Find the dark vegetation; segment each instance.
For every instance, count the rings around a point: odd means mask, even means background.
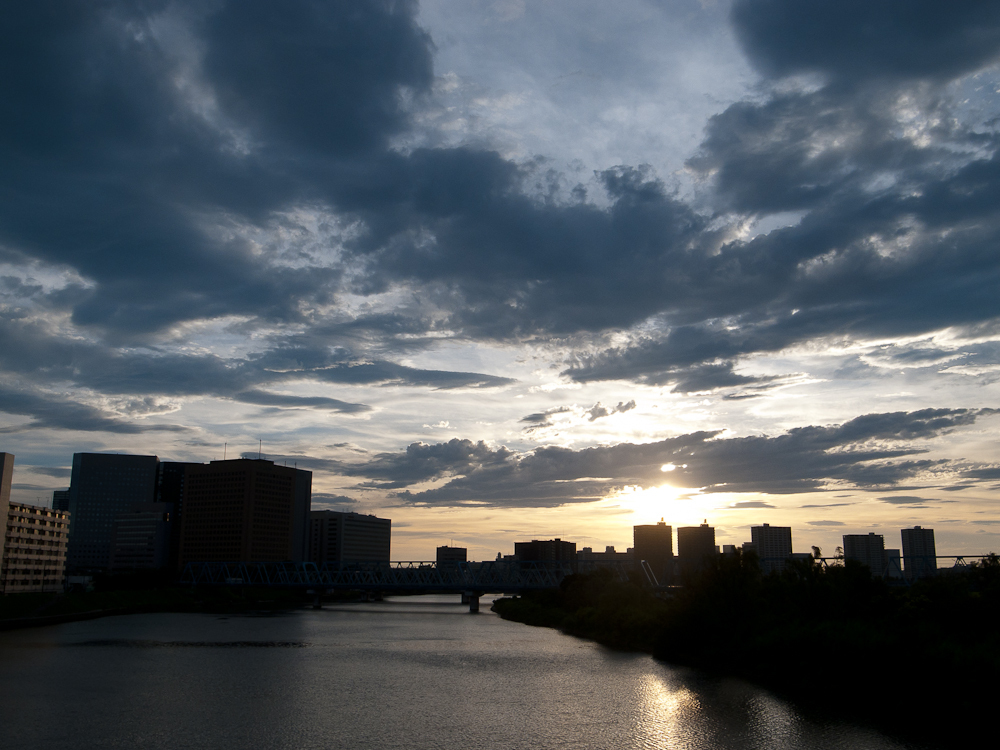
[[[923,737],[946,736],[952,741],[992,720],[1000,676],[1000,560],[994,555],[962,572],[949,571],[909,586],[892,586],[871,577],[868,568],[851,563],[826,569],[808,562],[792,564],[780,575],[763,576],[755,558],[736,556],[720,556],[663,599],[634,582],[623,583],[604,573],[568,577],[559,590],[497,601],[493,609],[506,619],[551,627],[616,648],[644,651],[666,661],[748,679],[768,687],[810,711],[843,713],[899,731],[915,730]]]
[[[193,588],[164,585],[159,587],[141,587],[137,580],[106,580],[96,579],[94,591],[59,594],[14,594],[0,597],[0,630],[35,626],[103,616],[152,612],[191,612],[228,613],[287,610],[300,607],[312,600],[302,592],[270,589]]]

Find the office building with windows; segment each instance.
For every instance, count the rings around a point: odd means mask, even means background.
[[[868,534],[843,535],[844,560],[854,560],[868,567],[873,577],[884,577],[887,565],[886,551],[884,547],[884,536],[872,532]]]
[[[684,572],[694,572],[701,569],[707,559],[717,554],[715,542],[715,529],[706,522],[696,527],[681,527],[677,529],[677,548],[679,563]]]
[[[73,463],[69,493],[70,534],[66,568],[71,572],[86,573],[107,571],[110,561],[115,519],[138,503],[153,503],[154,499],[159,459],[155,456],[119,454],[75,453]]]
[[[148,503],[135,505],[128,511],[115,517],[109,569],[116,573],[167,569],[171,562],[171,532],[174,525],[172,503]]]
[[[934,530],[915,526],[914,528],[901,530],[904,573],[905,577],[910,580],[934,575],[937,569]]]
[[[636,566],[641,566],[644,561],[650,568],[660,584],[669,583],[673,575],[673,534],[672,527],[661,518],[660,523],[644,525],[634,525],[633,530],[633,561]]]
[[[304,561],[307,555],[312,472],[276,465],[270,460],[241,458],[186,466],[179,554],[180,567],[189,562],[229,562]]]
[[[751,527],[751,541],[760,561],[763,572],[766,574],[783,570],[787,560],[792,553],[792,539],[790,527],[783,527],[771,526],[765,523],[760,526]]]
[[[391,536],[391,519],[379,518],[373,515],[327,510],[317,510],[310,513],[310,532],[309,559],[319,564],[328,562],[390,561]],[[439,554],[441,549],[460,549],[456,548],[439,548]]]
[[[557,538],[552,540],[532,540],[528,542],[516,542],[514,546],[516,558],[520,561],[543,562],[563,562],[574,563],[576,559],[576,543],[565,541]]]
[[[439,564],[444,563],[467,562],[467,548],[444,546],[440,546],[436,548],[436,562]]]

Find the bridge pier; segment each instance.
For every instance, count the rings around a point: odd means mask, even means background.
[[[461,599],[462,604],[468,604],[470,613],[479,613],[479,594],[476,592],[462,592]]]
[[[321,592],[316,590],[314,597],[312,609],[318,610],[322,609]]]

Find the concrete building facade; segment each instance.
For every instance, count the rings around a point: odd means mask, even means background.
[[[868,567],[873,577],[885,577],[887,559],[883,536],[870,531],[870,534],[843,535],[843,547],[845,560],[854,560]]]
[[[0,519],[7,519],[10,499],[13,473],[14,455],[0,451]],[[0,537],[0,558],[2,558],[5,541]]]
[[[717,554],[715,542],[715,529],[706,522],[696,527],[681,527],[677,529],[677,548],[679,561],[682,569],[687,572],[693,572],[701,569],[707,559]]]
[[[936,571],[936,549],[933,529],[926,529],[918,526],[908,529],[901,529],[904,576],[910,580],[934,575]]]
[[[765,574],[783,570],[788,557],[792,554],[792,540],[790,527],[783,527],[771,526],[765,523],[760,526],[751,527],[751,541],[760,560],[762,568]]]
[[[325,510],[317,510],[310,513],[309,559],[318,564],[328,562],[389,561],[391,552],[391,520],[363,514]]]
[[[179,566],[191,562],[250,562],[283,561],[302,562],[307,557],[312,472],[274,465],[270,460],[241,458],[187,466],[185,471],[184,506],[181,523]]]
[[[0,567],[0,593],[61,592],[64,586],[70,518],[68,512],[14,502],[9,502],[6,517],[5,540]]]
[[[673,571],[673,528],[662,519],[657,524],[635,525],[633,529],[633,555],[634,563],[638,566],[643,560],[650,566],[659,583],[667,583],[672,579]]]

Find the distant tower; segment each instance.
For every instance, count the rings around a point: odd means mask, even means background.
[[[672,528],[661,518],[660,523],[649,525],[637,525],[633,527],[634,536],[633,555],[637,566],[644,560],[649,564],[660,584],[667,583],[672,577],[673,559]]]
[[[868,567],[873,577],[883,577],[886,571],[887,563],[886,551],[884,547],[884,537],[873,532],[868,534],[844,535],[843,539],[844,559],[849,560],[855,560]]]
[[[751,527],[751,538],[765,574],[783,570],[787,559],[792,553],[792,547],[791,528],[771,526],[765,523],[761,526]]]
[[[699,526],[693,527],[681,527],[677,529],[678,555],[683,570],[687,572],[697,570],[703,566],[705,559],[716,554],[715,537],[715,528],[708,525],[707,521]]]
[[[933,529],[924,529],[916,525],[913,529],[901,529],[904,570],[906,578],[913,580],[917,578],[931,576],[936,573],[936,551]]]

